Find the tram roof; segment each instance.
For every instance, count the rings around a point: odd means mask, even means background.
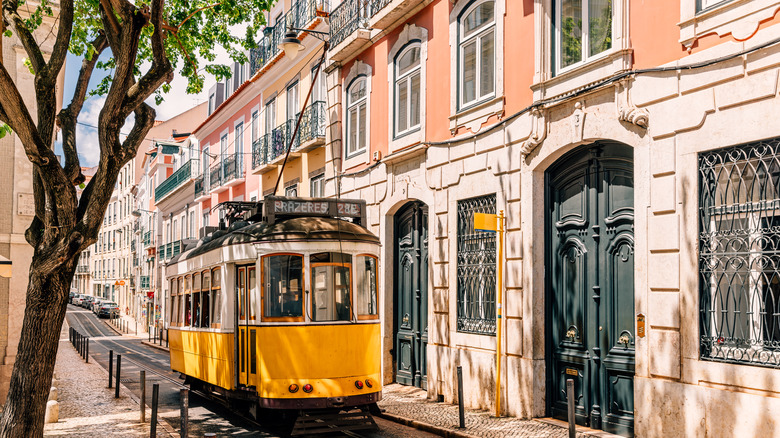
[[[221,234],[217,232],[210,234],[211,239],[205,242],[199,241],[197,246],[193,249],[185,252],[175,258],[171,262],[188,259],[224,246],[258,242],[291,241],[315,241],[320,240],[339,241],[356,241],[374,243],[380,243],[379,238],[362,226],[339,219],[323,217],[299,217],[285,220],[269,225],[265,222],[251,223],[244,227]]]

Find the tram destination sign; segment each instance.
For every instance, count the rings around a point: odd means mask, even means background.
[[[357,218],[359,224],[364,225],[366,217],[366,205],[365,200],[326,198],[303,198],[279,197],[267,196],[264,201],[264,205],[265,215],[269,223],[274,223],[278,217],[294,217],[315,216],[339,218]]]

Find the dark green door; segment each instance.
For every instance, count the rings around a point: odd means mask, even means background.
[[[574,379],[577,423],[623,435],[633,436],[634,315],[633,166],[633,150],[626,145],[602,142],[580,148],[561,158],[547,173],[547,282],[548,398],[551,415],[565,420],[567,415],[566,379]]]
[[[395,216],[396,255],[395,260],[395,335],[394,355],[396,366],[396,382],[406,385],[411,385],[427,389],[426,366],[426,349],[428,337],[427,286],[428,255],[427,206],[418,202],[413,202],[403,207]]]

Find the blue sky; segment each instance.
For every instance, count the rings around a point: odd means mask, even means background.
[[[80,123],[77,127],[77,144],[81,166],[90,167],[97,164],[99,157],[99,148],[96,129],[89,126],[97,126],[99,114],[105,100],[102,96],[93,96],[86,100],[78,119]],[[166,95],[166,101],[159,106],[155,104],[152,96],[147,102],[157,110],[157,120],[166,120],[206,100],[206,94],[211,85],[215,82],[213,78],[207,76],[204,88],[205,91],[198,95],[192,95],[186,94],[186,80],[176,75],[172,85],[171,92]],[[63,105],[67,106],[71,101],[81,65],[82,58],[69,54],[66,62],[65,81],[63,96]],[[109,72],[96,68],[90,82],[90,89],[100,82]],[[55,145],[55,153],[62,155],[61,139],[58,135]],[[101,60],[109,59],[110,53],[104,52]],[[122,132],[129,132],[129,123]],[[227,62],[218,58],[217,62]]]

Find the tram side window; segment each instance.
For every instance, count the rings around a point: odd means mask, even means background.
[[[356,279],[357,313],[359,319],[378,319],[378,293],[377,270],[377,260],[375,257],[362,255],[356,257],[355,275]]]
[[[303,257],[299,255],[284,254],[263,257],[263,271],[262,276],[264,283],[262,300],[264,309],[263,318],[270,320],[277,318],[303,320]]]
[[[207,270],[202,273],[202,284],[201,291],[199,295],[200,301],[197,310],[193,317],[197,319],[197,323],[199,327],[209,327],[209,320],[208,316],[209,310],[209,297],[211,293],[211,280],[210,271]]]
[[[352,320],[351,289],[351,255],[338,253],[317,253],[310,256],[312,289],[311,321],[348,321]]]
[[[173,317],[171,312],[177,291],[178,279],[175,278],[170,280],[169,294],[167,299],[168,303],[165,318],[169,323],[169,324],[173,324]]]
[[[193,326],[194,322],[192,317],[193,313],[193,306],[192,302],[193,300],[194,292],[200,291],[201,287],[201,274],[196,272],[193,276],[193,285],[192,290],[185,290],[186,295],[184,297],[186,309],[185,310],[185,326]]]
[[[212,279],[211,296],[210,298],[212,303],[210,315],[211,322],[211,326],[219,328],[221,325],[221,308],[222,304],[221,283],[221,271],[218,267],[212,270]],[[209,316],[207,315],[207,320]]]

